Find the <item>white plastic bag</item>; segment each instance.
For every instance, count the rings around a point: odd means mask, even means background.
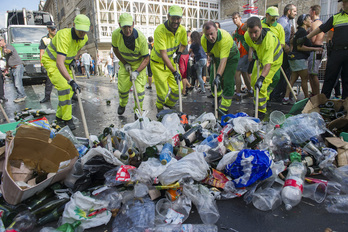
[[[138,148],[140,152],[144,152],[145,151],[147,147],[154,146],[158,144],[163,144],[168,141],[172,141],[170,135],[167,130],[161,122],[155,121],[150,121],[142,130],[138,129],[132,129],[127,132],[134,142],[136,147]]]
[[[99,226],[105,224],[109,222],[112,215],[110,211],[106,210],[96,214],[92,216],[88,216],[91,212],[99,210],[103,210],[107,208],[109,203],[108,201],[100,200],[87,196],[84,196],[79,190],[77,192],[73,194],[70,201],[66,205],[62,217],[62,224],[67,223],[72,223],[79,219],[81,222],[80,228],[86,229]]]
[[[90,149],[81,159],[81,162],[82,166],[89,160],[95,156],[102,155],[106,162],[116,165],[124,165],[124,163],[123,163],[112,154],[114,153],[112,153],[106,149],[99,146],[98,147]]]
[[[172,137],[178,134],[184,134],[185,132],[184,128],[183,127],[180,122],[180,119],[176,113],[171,113],[173,114],[166,114],[161,121],[164,127],[168,129],[167,130],[170,136]]]
[[[165,171],[159,177],[159,181],[164,185],[168,185],[187,177],[190,177],[197,181],[203,180],[208,174],[209,166],[205,160],[203,154],[198,152],[193,152],[174,163],[170,163]]]
[[[227,165],[234,162],[236,159],[238,155],[239,151],[234,151],[230,152],[224,155],[220,161],[219,162],[216,169],[220,171],[222,171],[226,166]]]
[[[253,118],[249,117],[238,117],[233,119],[233,123],[234,127],[232,128],[239,134],[244,134],[249,131],[253,133],[259,131],[260,128],[260,124],[254,121]]]

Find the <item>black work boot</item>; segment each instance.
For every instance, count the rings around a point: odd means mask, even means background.
[[[44,103],[50,101],[50,97],[46,97],[46,95],[40,102],[40,103]]]
[[[69,119],[71,120],[65,121],[65,125],[67,125],[70,129],[71,131],[76,129],[76,127],[74,123],[73,124],[73,119]]]
[[[121,115],[125,112],[125,107],[122,107],[121,104],[118,108],[118,114]]]

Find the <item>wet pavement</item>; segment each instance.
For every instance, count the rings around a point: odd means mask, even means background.
[[[220,213],[220,219],[216,224],[220,231],[278,231],[324,231],[327,227],[331,228],[335,231],[348,231],[348,225],[347,216],[343,214],[329,214],[322,204],[318,204],[308,199],[303,199],[300,204],[290,211],[286,211],[284,205],[273,211],[264,212],[257,209],[251,204],[247,205],[241,198],[223,201],[217,201],[218,208]],[[118,98],[117,83],[112,82],[106,77],[101,77],[91,76],[90,80],[83,77],[77,77],[77,83],[82,87],[82,100],[90,134],[98,135],[102,132],[104,128],[112,124],[119,128],[126,124],[134,121],[134,110],[133,112],[134,101],[133,96],[129,96],[129,101],[123,116],[117,116]],[[10,100],[2,104],[11,121],[14,121],[14,111],[20,111],[25,108],[42,109],[56,109],[58,102],[57,91],[53,90],[50,103],[39,104],[39,102],[44,96],[44,84],[29,85],[25,86],[25,91],[28,96],[25,102],[19,103],[13,103],[15,96],[13,84],[7,80],[5,86],[5,97]],[[204,112],[213,112],[212,98],[206,98],[210,94],[208,90],[206,95],[200,95],[193,90],[183,100],[183,112],[189,115],[194,115],[198,116]],[[155,120],[157,111],[155,106],[156,96],[156,92],[153,84],[153,90],[146,90],[143,109],[148,111],[148,118]],[[254,114],[254,107],[252,102],[252,98],[242,99],[242,102],[233,102],[229,112],[231,113],[244,112],[250,115]],[[73,102],[73,115],[81,121],[77,124],[77,128],[74,132],[75,136],[85,137],[81,119],[80,109],[77,102]],[[191,213],[185,224],[201,224],[202,222],[195,207],[193,206]],[[279,110],[287,114],[291,108],[291,105],[284,105],[272,102],[268,108],[270,112],[274,110]],[[85,231],[111,231],[113,219],[107,225],[87,230]],[[55,115],[46,115],[50,122],[54,121]],[[6,122],[2,114],[0,120],[1,125]],[[56,223],[51,223],[48,226],[56,227]],[[110,106],[107,105],[107,100],[110,100]],[[300,93],[299,99],[303,99]]]

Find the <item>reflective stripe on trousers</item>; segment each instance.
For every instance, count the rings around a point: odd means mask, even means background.
[[[121,65],[118,74],[118,84],[119,102],[120,106],[124,107],[127,105],[129,96],[129,91],[132,86],[132,82],[130,80],[130,76],[129,72],[126,71],[123,65]],[[140,73],[135,82],[135,84],[136,90],[132,90],[137,91],[139,100],[140,108],[142,109],[144,99],[145,95],[146,73],[145,69],[140,72]],[[137,109],[137,103],[134,96],[134,106],[134,110]],[[138,67],[132,67],[132,70],[136,69]]]
[[[174,106],[177,101],[179,97],[179,91],[178,86],[171,71],[162,63],[150,62],[151,68],[155,82],[156,89],[157,93],[157,98],[156,107],[160,109],[162,109],[164,104],[165,104],[171,107]],[[171,89],[171,91],[168,97],[166,98],[169,89],[168,88],[168,84]],[[182,82],[180,82],[182,89]]]

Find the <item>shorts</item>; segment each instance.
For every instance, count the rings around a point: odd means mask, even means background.
[[[239,61],[237,67],[237,71],[246,72],[248,72],[249,63],[248,59],[248,55],[247,54],[245,55],[239,59]]]
[[[314,51],[313,50],[310,54],[310,55],[308,59],[308,73],[314,75],[318,75],[319,73],[319,68],[321,61],[320,59],[314,59],[315,56],[316,58],[316,52]]]
[[[300,59],[298,60],[289,60],[290,67],[292,72],[294,72],[308,69],[308,65],[307,64],[306,59]]]

